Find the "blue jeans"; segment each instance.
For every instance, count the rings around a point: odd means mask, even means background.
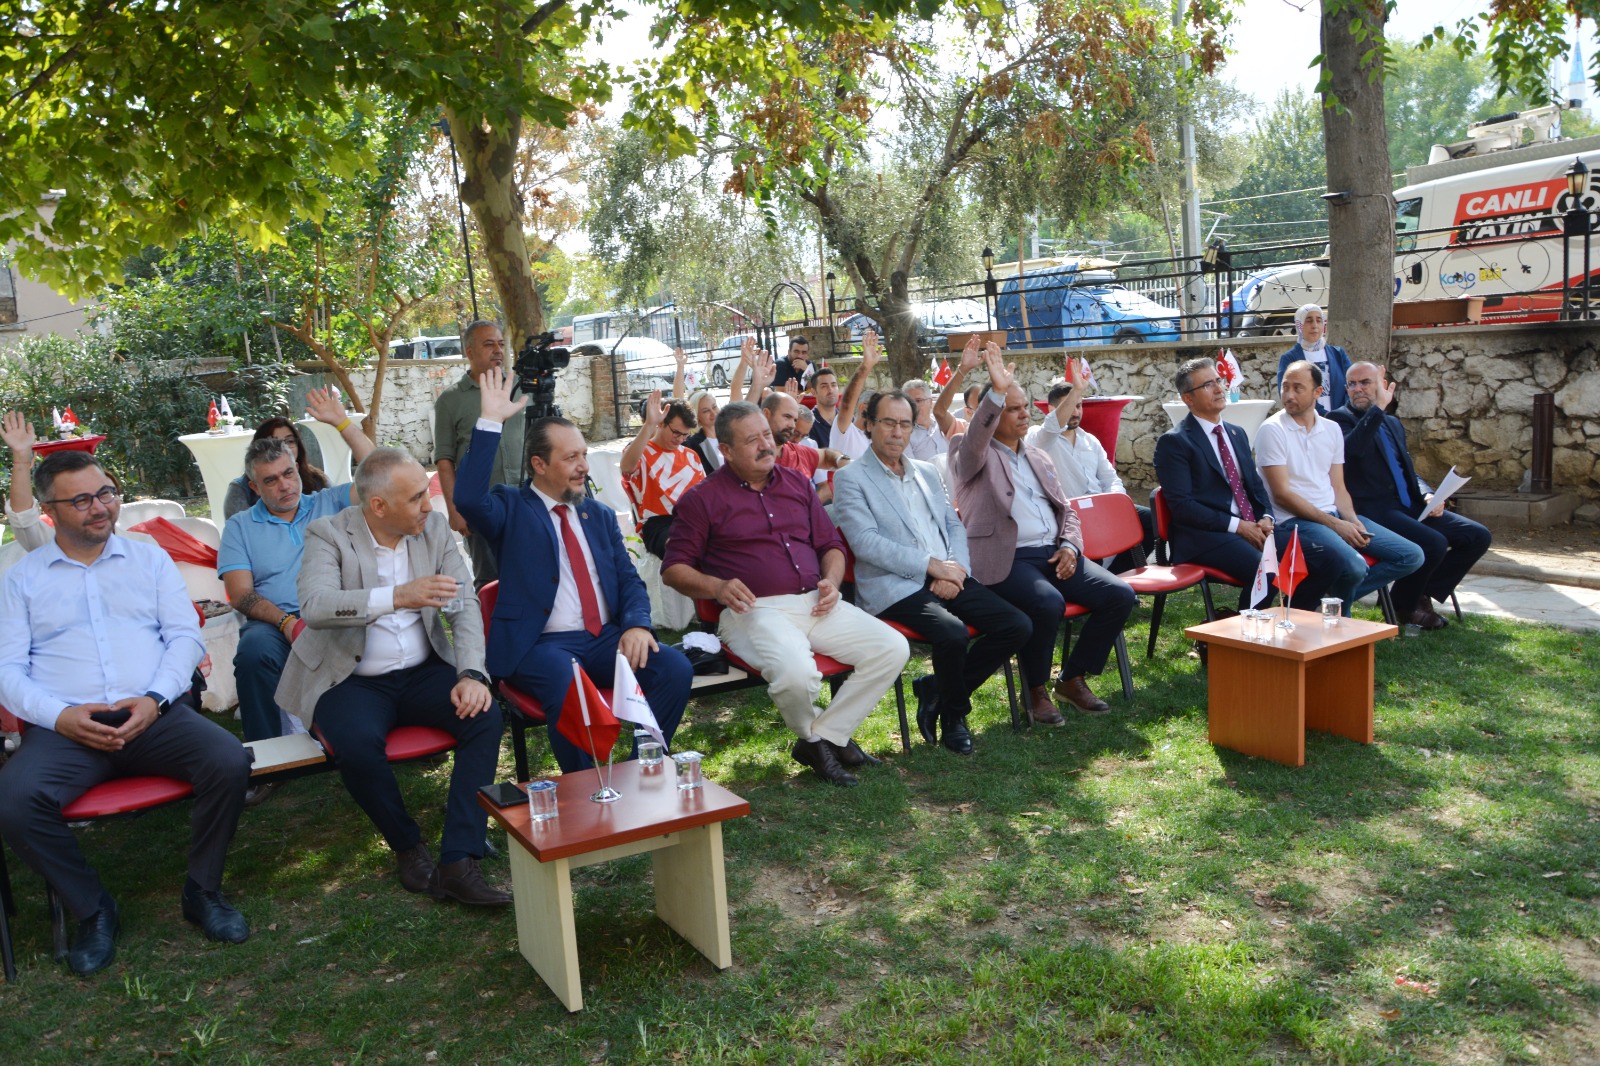
[[[1291,600],[1291,605],[1299,609],[1316,610],[1320,598],[1334,595],[1343,601],[1343,613],[1348,617],[1354,601],[1417,570],[1423,563],[1423,551],[1418,546],[1367,518],[1357,516],[1372,538],[1365,549],[1357,551],[1327,526],[1297,518],[1288,520],[1276,528],[1275,540],[1281,563],[1293,531],[1298,530],[1307,573]],[[1362,554],[1373,557],[1374,563],[1369,567]]]
[[[290,643],[272,624],[248,618],[242,622],[234,664],[235,679],[238,691],[240,718],[245,741],[268,739],[283,735],[282,717],[275,699],[275,692],[290,651]]]

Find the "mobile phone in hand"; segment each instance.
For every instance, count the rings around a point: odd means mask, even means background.
[[[125,708],[121,709],[91,712],[90,719],[95,722],[115,729],[124,725],[131,717],[131,709]]]

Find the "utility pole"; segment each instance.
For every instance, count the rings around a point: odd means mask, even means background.
[[[1197,156],[1191,104],[1185,102],[1181,132],[1181,202],[1180,206],[1182,253],[1187,269],[1195,271],[1187,280],[1182,291],[1181,310],[1185,318],[1181,328],[1185,333],[1201,331],[1199,316],[1203,314],[1206,297],[1206,286],[1197,269],[1201,252],[1199,194],[1197,176]],[[1175,31],[1182,32],[1184,6],[1180,0],[1173,0],[1172,23]],[[1191,59],[1186,50],[1181,56],[1180,67],[1184,74],[1183,82],[1187,85]]]

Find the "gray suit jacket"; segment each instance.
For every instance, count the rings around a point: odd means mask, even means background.
[[[844,535],[856,559],[855,576],[857,605],[870,614],[878,613],[924,586],[929,558],[913,533],[897,481],[871,451],[835,474],[832,516]],[[905,457],[903,462],[911,478],[923,494],[935,519],[941,523],[950,548],[944,558],[953,559],[970,571],[966,531],[947,498],[937,470],[932,464]]]
[[[1015,490],[1009,461],[1005,456],[1005,446],[992,439],[1002,410],[986,396],[979,401],[977,413],[967,432],[950,441],[950,471],[956,505],[968,532],[973,564],[970,572],[977,581],[991,586],[1004,580],[1013,568],[1017,545],[1017,525],[1011,514]],[[1068,545],[1081,555],[1082,540],[1078,518],[1059,486],[1053,462],[1042,450],[1024,443],[1020,455],[1029,465],[1050,500],[1058,524],[1056,546]]]
[[[308,628],[293,645],[275,695],[278,704],[311,726],[316,704],[323,694],[352,675],[364,651],[367,632],[369,590],[377,584],[377,556],[360,507],[354,506],[313,522],[306,528],[304,552],[298,580],[301,615]],[[439,609],[425,608],[420,613],[434,652],[459,669],[485,673],[485,644],[481,615],[475,597],[469,596],[467,609],[449,615],[455,646],[450,645]],[[453,542],[444,512],[432,511],[422,533],[405,539],[414,578],[440,573],[454,577],[463,589],[471,591],[474,581]]]

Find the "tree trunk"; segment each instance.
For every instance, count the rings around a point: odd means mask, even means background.
[[[1326,90],[1323,95],[1327,182],[1330,193],[1348,193],[1347,203],[1330,202],[1329,221],[1331,269],[1328,317],[1330,340],[1348,349],[1353,359],[1387,363],[1392,326],[1394,246],[1391,173],[1384,108],[1382,43],[1386,13],[1382,0],[1323,0],[1321,28]],[[1363,40],[1351,28],[1357,21],[1365,31]]]
[[[473,214],[506,320],[504,324],[509,361],[527,339],[544,331],[545,315],[532,277],[531,262],[524,233],[520,194],[515,181],[515,164],[521,121],[515,118],[503,126],[467,123],[452,110],[445,111],[465,175],[458,194]]]
[[[907,275],[902,271],[896,270],[890,274],[890,289],[881,299],[887,331],[886,357],[894,388],[909,380],[926,377],[917,341],[918,325],[909,296]]]

